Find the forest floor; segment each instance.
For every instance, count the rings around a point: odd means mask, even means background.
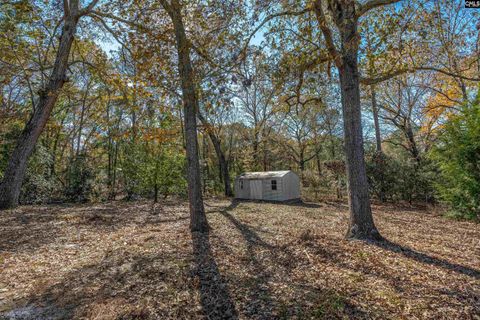
[[[189,221],[188,207],[185,202],[170,200],[154,207],[148,202],[119,202],[85,205],[26,206],[0,213],[0,319],[197,319],[201,318],[280,319],[480,319],[480,224],[449,220],[429,209],[376,204],[373,208],[377,226],[387,241],[374,243],[343,240],[349,218],[346,204],[330,202],[290,204],[274,204],[210,199],[205,202],[212,230],[209,235],[191,234],[188,229]]]

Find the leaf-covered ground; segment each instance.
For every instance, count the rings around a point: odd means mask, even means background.
[[[27,206],[0,214],[0,319],[196,319],[203,318],[278,319],[363,319],[480,319],[480,224],[448,220],[428,210],[385,206],[373,206],[378,228],[388,241],[375,243],[342,240],[347,224],[347,208],[345,204],[331,203],[285,205],[280,204],[210,200],[205,203],[212,230],[209,235],[191,235],[188,229],[188,208],[185,203],[171,201],[155,207],[146,202],[67,206]]]

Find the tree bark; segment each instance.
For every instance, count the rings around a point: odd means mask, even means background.
[[[339,2],[332,1],[330,8],[335,18],[335,22],[340,32],[342,44],[340,62],[337,66],[339,72],[344,125],[344,131],[347,177],[349,190],[350,221],[346,237],[352,239],[382,239],[375,226],[371,210],[368,185],[364,155],[363,134],[362,130],[359,81],[358,60],[359,35],[357,29],[357,21],[354,3],[350,2],[346,4]]]
[[[60,128],[57,130],[53,144],[52,151],[51,150],[52,159],[50,164],[50,168],[49,179],[53,179],[55,177],[56,173],[56,166],[57,156],[58,144],[59,144],[63,126],[66,119],[66,114],[62,119],[60,123]]]
[[[119,144],[118,140],[115,144],[113,158],[113,173],[112,180],[111,191],[109,197],[110,200],[115,200],[116,198],[116,190],[117,170],[118,150],[118,142]]]
[[[376,90],[375,85],[371,85],[371,95],[372,111],[373,115],[375,132],[376,148],[376,152],[375,156],[377,168],[380,172],[380,184],[379,197],[381,202],[385,202],[385,192],[386,194],[385,185],[385,174],[384,176],[385,168],[385,158],[383,153],[382,144],[381,134],[379,120],[379,113],[377,101],[376,96]]]
[[[198,110],[198,100],[195,89],[194,74],[190,58],[190,46],[186,36],[185,30],[181,14],[181,6],[178,0],[173,0],[169,3],[165,0],[161,0],[161,3],[167,12],[171,19],[174,27],[178,57],[178,67],[181,80],[181,84],[183,97],[186,146],[188,191],[190,214],[190,228],[193,233],[195,231],[204,232],[208,231],[209,227],[206,217],[204,207],[201,186],[201,180],[198,150],[196,114]]]
[[[372,110],[374,121],[375,134],[376,142],[376,149],[377,153],[381,153],[382,151],[382,143],[380,127],[379,120],[378,108],[376,96],[376,90],[375,85],[370,86],[371,90],[371,94]]]
[[[224,190],[225,196],[229,197],[233,196],[233,192],[231,186],[231,182],[228,166],[228,162],[222,149],[221,148],[221,144],[220,140],[210,128],[209,129],[210,125],[200,112],[198,112],[198,117],[204,126],[208,134],[213,145],[216,153],[219,165],[219,169],[220,179],[224,184]]]
[[[257,169],[260,168],[259,161],[259,154],[258,156],[259,150],[259,146],[260,142],[259,139],[259,135],[260,135],[257,129],[257,124],[255,123],[253,147],[253,152],[254,164],[255,170],[259,170]]]
[[[34,149],[35,145],[47,122],[60,92],[66,80],[66,72],[68,65],[68,59],[76,31],[79,17],[78,12],[79,10],[77,1],[71,1],[69,11],[65,13],[65,19],[53,69],[48,82],[46,86],[39,91],[39,96],[32,115],[17,141],[17,144],[10,157],[0,187],[0,209],[5,209],[17,206],[21,188],[23,182],[27,167],[28,160]]]
[[[363,136],[361,120],[359,84],[359,78],[356,52],[349,52],[342,56],[342,66],[339,70],[342,96],[342,102],[344,118],[344,128],[347,176],[349,188],[350,222],[347,234],[347,238],[365,239],[374,238],[379,238],[380,236],[374,224],[371,210],[367,177],[364,157]]]
[[[420,163],[421,159],[420,153],[415,140],[415,136],[413,131],[412,126],[409,120],[406,120],[406,122],[404,128],[404,133],[407,140],[408,148],[409,149],[412,156],[412,157],[417,164]]]

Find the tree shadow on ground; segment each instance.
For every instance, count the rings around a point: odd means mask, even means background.
[[[35,207],[20,207],[20,211],[0,215],[0,252],[31,252],[38,248],[58,242],[63,245],[61,237],[65,230],[66,225],[84,230],[103,232],[111,232],[130,225],[156,225],[176,222],[189,219],[188,213],[184,215],[160,214],[151,214],[149,205],[145,203],[140,204],[135,203],[111,202],[92,206],[73,204],[52,205]],[[132,214],[132,211],[137,211],[142,214],[136,213]]]
[[[241,282],[243,288],[247,290],[245,296],[248,301],[243,311],[247,317],[258,319],[286,319],[294,317],[322,319],[343,319],[347,315],[356,319],[364,319],[368,318],[367,314],[348,301],[348,297],[342,295],[332,288],[315,287],[309,284],[292,282],[287,280],[290,273],[297,265],[299,261],[298,256],[294,255],[286,244],[281,246],[271,244],[262,239],[255,231],[254,227],[239,220],[232,212],[242,201],[233,200],[231,204],[219,212],[239,231],[246,243],[247,249],[246,256],[248,260],[246,267],[251,267],[252,277]],[[301,300],[291,301],[283,301],[281,296],[276,295],[270,286],[279,277],[289,283],[289,287],[294,289]],[[266,258],[263,254],[261,257],[257,251],[267,251],[276,268],[274,272],[262,262]]]
[[[0,245],[0,252],[17,252],[32,251],[39,247],[55,242],[61,232],[62,227],[58,215],[49,208],[38,208],[35,213],[21,212],[8,213],[0,215]]]
[[[337,240],[329,238],[325,236],[312,236],[306,240],[302,240],[303,245],[310,250],[318,258],[325,262],[334,264],[337,269],[349,270],[355,273],[351,275],[358,281],[366,281],[365,276],[380,279],[385,282],[388,286],[394,290],[395,294],[402,294],[406,292],[411,295],[424,295],[426,291],[440,300],[442,296],[447,295],[456,299],[457,303],[476,304],[475,296],[466,294],[462,287],[451,287],[442,283],[436,283],[435,277],[436,273],[422,271],[428,276],[420,281],[411,278],[400,272],[395,272],[396,268],[391,266],[387,262],[383,263],[374,256],[370,256],[369,251],[364,248],[352,248],[350,249],[356,258],[353,262],[351,259],[344,259],[345,247],[340,244]],[[467,275],[477,279],[478,275],[477,270],[451,263],[441,259],[431,257],[425,254],[384,241],[385,242],[361,242],[367,246],[375,245],[383,249],[402,254],[407,258],[413,259],[421,265],[434,266],[442,267],[450,271],[455,271],[463,275]],[[430,274],[434,275],[432,278]]]
[[[135,255],[118,250],[111,253],[98,263],[92,264],[73,270],[65,275],[59,282],[36,292],[21,302],[17,302],[15,308],[0,315],[0,319],[30,320],[45,319],[90,319],[94,318],[117,319],[143,319],[184,318],[195,318],[195,311],[185,309],[184,314],[178,314],[178,311],[171,311],[167,304],[183,303],[187,305],[191,305],[194,290],[192,286],[190,266],[191,257],[183,253],[177,253],[173,251],[150,254]]]
[[[192,233],[193,257],[188,250],[179,250],[183,246],[178,246],[174,240],[165,249],[154,252],[133,253],[122,248],[109,252],[100,262],[84,266],[68,272],[56,284],[39,289],[33,294],[21,301],[17,301],[12,309],[0,315],[0,319],[13,319],[17,320],[94,318],[100,316],[111,319],[173,319],[177,318],[238,319],[238,315],[223,276],[221,275],[211,249],[209,234]],[[197,310],[192,302],[195,298],[196,292],[199,292],[201,308]],[[170,221],[181,221],[185,217],[179,217]],[[177,309],[179,305],[184,306],[179,314]],[[163,219],[153,224],[168,222]],[[169,304],[174,306],[170,312]]]
[[[367,242],[369,243],[389,251],[401,254],[406,257],[412,259],[421,263],[443,268],[452,271],[465,275],[469,276],[476,279],[480,279],[480,272],[479,270],[463,266],[464,265],[455,264],[443,259],[430,256],[424,253],[419,252],[412,249],[392,242],[386,239],[381,240],[383,241],[377,241]]]
[[[234,218],[228,211],[232,210],[240,203],[238,201],[234,201],[231,205],[219,212],[225,217],[239,230],[247,246],[247,260],[245,263],[251,264],[253,278],[243,282],[246,286],[253,285],[252,289],[247,292],[248,303],[246,308],[248,317],[260,316],[261,318],[268,319],[273,318],[273,312],[275,308],[273,298],[268,283],[272,279],[272,274],[267,271],[257,257],[255,249],[259,247],[269,250],[273,250],[275,247],[267,243],[254,231],[247,225]]]
[[[212,253],[209,237],[209,233],[193,232],[192,237],[194,258],[196,265],[194,273],[199,280],[200,300],[205,316],[209,319],[238,319],[238,315],[233,301],[231,297],[226,283],[219,271],[218,266]]]

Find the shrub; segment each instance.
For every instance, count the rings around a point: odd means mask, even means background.
[[[396,201],[400,200],[412,202],[413,201],[423,201],[432,202],[434,198],[433,180],[436,175],[436,170],[429,160],[425,159],[418,161],[409,158],[397,157],[393,157],[384,153],[375,153],[367,159],[367,172],[371,194],[382,201]]]
[[[441,198],[451,206],[453,215],[465,218],[480,218],[480,109],[479,96],[476,101],[469,105],[465,105],[459,114],[453,116],[447,121],[439,138],[438,144],[432,151],[432,158],[438,163],[441,173],[441,178],[437,181],[436,186]]]
[[[20,195],[19,202],[23,204],[39,204],[49,202],[52,196],[60,187],[55,177],[51,176],[49,171],[53,160],[50,153],[40,143],[36,148],[32,156],[29,160],[27,169]]]
[[[377,152],[367,159],[366,168],[369,182],[370,192],[375,196],[382,201],[386,201],[388,199],[392,200],[395,198],[396,188],[399,172],[398,163],[392,158],[381,152]]]
[[[70,201],[77,202],[86,202],[92,200],[94,187],[94,176],[95,178],[94,169],[92,166],[93,161],[90,161],[86,155],[80,154],[70,164],[68,168],[67,179],[67,184],[65,190],[65,194],[66,198]]]

